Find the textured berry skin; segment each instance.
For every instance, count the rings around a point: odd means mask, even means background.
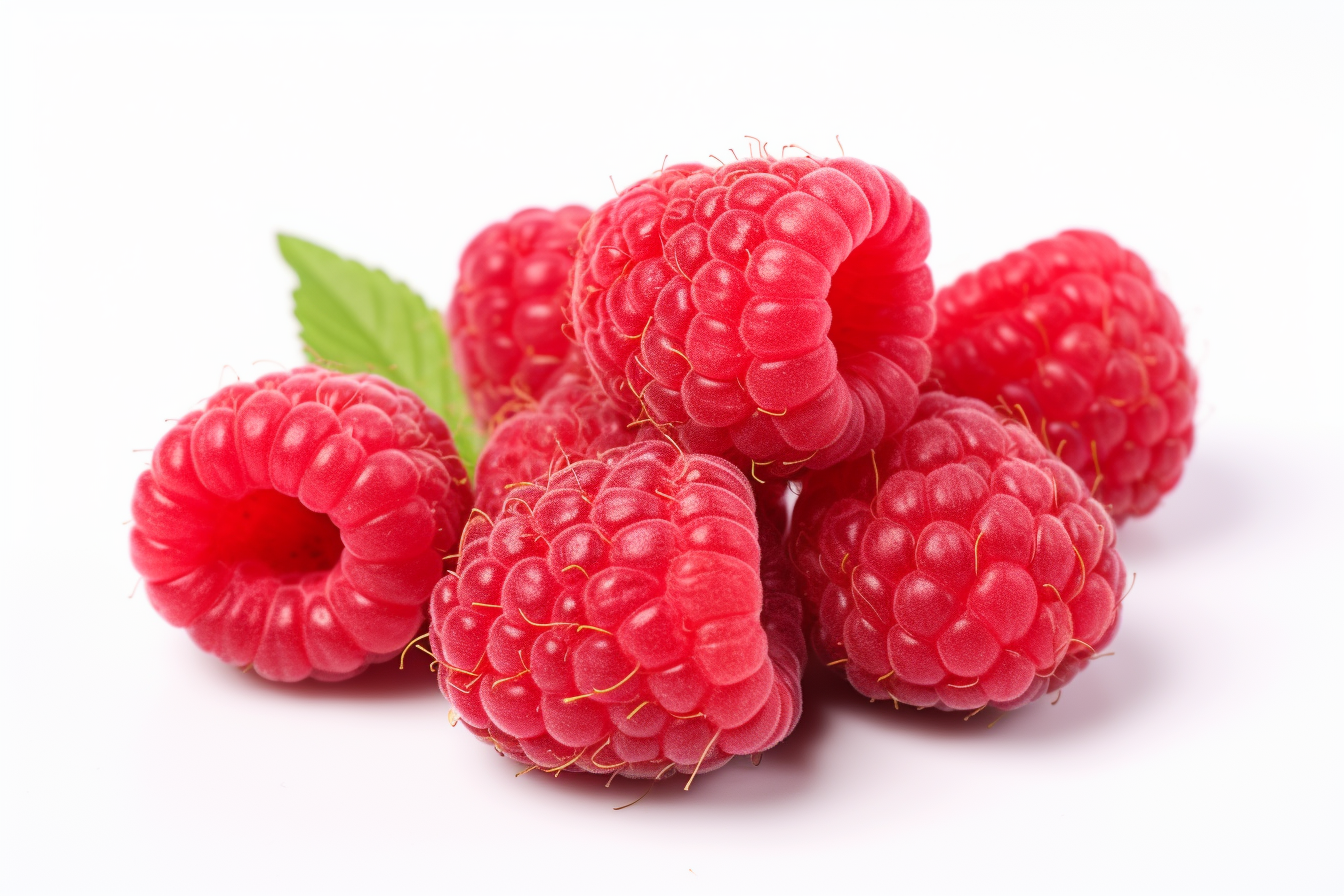
[[[634,415],[658,423],[689,451],[719,454],[762,477],[788,478],[866,453],[910,418],[931,358],[923,339],[933,331],[932,280],[925,261],[930,245],[927,213],[889,173],[856,159],[746,159],[712,170],[694,164],[673,166],[629,188],[597,211],[581,236],[575,263],[571,313],[577,337],[603,389]]]
[[[536,208],[520,211],[507,221],[490,225],[475,237],[461,256],[458,281],[445,316],[456,366],[462,378],[477,420],[487,431],[511,413],[540,397],[558,372],[572,345],[563,329],[576,237],[591,213],[581,206],[567,206],[554,211]]]
[[[1147,513],[1177,484],[1193,442],[1197,376],[1184,352],[1184,330],[1175,306],[1155,285],[1145,262],[1101,233],[1070,230],[1013,253],[957,280],[937,294],[938,327],[932,342],[935,358],[934,379],[948,392],[981,398],[1005,413],[1023,418],[1047,446],[1077,471],[1116,520]]]
[[[789,552],[804,578],[812,645],[825,663],[841,665],[854,688],[872,698],[946,709],[1016,708],[1068,683],[1115,635],[1125,569],[1115,549],[1114,524],[1074,471],[1046,451],[1022,424],[1003,419],[978,400],[931,392],[922,398],[913,424],[871,456],[807,477],[795,510]],[[874,491],[874,471],[880,471],[881,491]]]
[[[151,467],[137,481],[132,504],[131,557],[155,610],[174,626],[185,627],[201,649],[274,681],[343,680],[398,652],[422,627],[427,599],[444,570],[443,557],[453,551],[471,506],[471,491],[448,429],[413,393],[370,374],[343,375],[309,366],[227,386],[177,422],[154,449]]]
[[[631,426],[630,415],[610,401],[593,383],[590,375],[581,366],[562,374],[533,408],[520,411],[497,427],[480,455],[476,472],[476,505],[492,518],[499,512],[511,487],[545,477],[552,471],[573,461],[596,455],[611,448],[627,445],[641,436],[637,428]]]
[[[764,573],[751,491],[741,471],[717,457],[681,454],[667,441],[644,441],[558,469],[540,483],[514,489],[493,522],[478,513],[466,525],[459,571],[440,582],[431,601],[431,646],[439,660],[440,686],[466,727],[510,758],[554,772],[562,769],[647,778],[715,769],[737,755],[764,751],[792,731],[801,710],[800,676],[805,659],[800,602],[791,585],[775,529]]]

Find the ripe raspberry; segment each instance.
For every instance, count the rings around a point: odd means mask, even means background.
[[[766,568],[770,591],[763,591],[761,556],[751,491],[741,471],[715,456],[683,455],[661,439],[610,451],[601,459],[578,460],[537,484],[514,489],[493,523],[478,513],[466,526],[459,573],[440,581],[431,601],[431,646],[439,659],[440,686],[470,730],[512,759],[553,771],[568,769],[643,778],[715,769],[739,754],[755,754],[777,743],[796,725],[801,703],[799,680],[804,660],[798,597],[787,593],[787,572],[780,572],[778,547]]]
[[[930,246],[927,213],[889,173],[856,159],[745,159],[712,171],[698,165],[677,165],[629,188],[597,211],[579,239],[571,306],[577,337],[607,394],[627,409],[670,430],[687,450],[717,454],[782,479],[866,453],[910,418],[930,362],[924,339],[933,329],[931,276],[924,261]]]
[[[279,681],[344,679],[399,651],[422,626],[425,602],[444,568],[442,558],[453,550],[472,501],[466,475],[447,428],[413,393],[370,374],[341,375],[310,366],[228,386],[179,421],[155,447],[151,468],[139,477],[132,502],[131,561],[144,578],[151,605],[171,624],[184,627],[201,648],[232,664],[251,665],[262,677]]]
[[[591,212],[580,206],[567,206],[553,212],[536,208],[520,211],[506,222],[492,224],[475,237],[461,256],[459,279],[446,314],[455,365],[462,378],[477,420],[487,429],[543,393],[573,346],[561,328],[565,321],[564,306],[567,301],[575,239]]]
[[[1117,627],[1124,566],[1115,550],[1114,524],[1074,472],[1048,452],[1020,423],[1003,420],[979,400],[934,393],[923,396],[913,424],[874,454],[806,478],[796,509],[789,550],[803,575],[814,649],[829,665],[843,664],[850,683],[866,696],[946,709],[1016,708],[1068,683],[1112,637]],[[874,474],[880,470],[881,489],[875,493]]]
[[[610,448],[626,445],[636,439],[637,431],[631,428],[629,415],[617,407],[596,388],[586,371],[563,374],[533,409],[521,411],[503,422],[492,434],[478,460],[476,474],[477,506],[493,518],[503,505],[510,488],[521,482],[531,482],[572,461],[593,456]]]
[[[938,328],[932,341],[937,381],[948,392],[978,397],[1021,419],[1084,480],[1117,520],[1148,513],[1178,481],[1192,446],[1197,377],[1184,352],[1184,334],[1178,312],[1156,285],[1143,260],[1101,233],[1071,230],[990,263],[941,290],[937,296]]]

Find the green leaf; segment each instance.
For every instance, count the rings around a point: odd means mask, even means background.
[[[371,269],[301,239],[281,233],[277,238],[282,256],[299,277],[299,286],[293,291],[294,309],[307,355],[316,364],[343,372],[373,372],[413,391],[448,424],[468,473],[472,473],[484,438],[474,422],[465,393],[452,366],[447,337],[441,316],[404,283],[393,280],[381,270]]]

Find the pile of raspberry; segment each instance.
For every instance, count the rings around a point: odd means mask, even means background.
[[[1192,444],[1196,382],[1178,313],[1141,259],[1101,233],[1068,230],[972,271],[936,293],[929,268],[930,216],[890,172],[852,157],[762,156],[725,165],[668,165],[597,208],[528,209],[483,230],[467,247],[445,319],[457,370],[487,441],[470,485],[444,424],[413,395],[380,379],[304,368],[225,389],[166,435],[136,490],[132,551],[156,609],[210,652],[276,680],[345,678],[427,636],[440,686],[462,727],[526,769],[691,780],[742,755],[756,761],[797,726],[808,654],[870,699],[967,713],[1015,709],[1069,684],[1115,637],[1127,581],[1115,524],[1151,512],[1179,480]]]

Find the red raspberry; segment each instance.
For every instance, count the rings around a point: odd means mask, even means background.
[[[424,604],[444,568],[442,558],[453,550],[472,501],[466,474],[446,426],[412,393],[371,374],[342,375],[310,366],[228,386],[179,421],[155,447],[151,468],[139,477],[132,502],[131,560],[144,579],[151,604],[171,624],[184,627],[201,648],[236,666],[250,664],[263,677],[279,681],[344,679],[397,652],[413,637],[424,621]]]
[[[568,206],[553,212],[536,208],[520,211],[506,222],[492,224],[475,237],[461,256],[459,279],[446,314],[455,365],[463,379],[475,416],[487,430],[513,411],[539,397],[556,374],[572,345],[563,330],[575,239],[591,212],[580,206]]]
[[[581,236],[575,267],[571,310],[578,339],[606,392],[625,408],[670,430],[687,450],[717,454],[782,479],[866,453],[910,418],[930,362],[924,339],[933,329],[931,276],[924,262],[930,246],[927,213],[888,172],[853,158],[776,160],[756,158],[709,170],[699,165],[677,165],[629,188],[597,211]]]
[[[440,582],[431,601],[431,639],[443,691],[471,731],[512,759],[552,771],[566,769],[643,778],[716,769],[736,755],[765,751],[793,729],[801,707],[799,680],[804,660],[799,598],[785,592],[788,574],[778,570],[778,549],[766,571],[770,590],[763,593],[761,552],[750,487],[738,469],[716,457],[680,454],[669,442],[646,441],[559,469],[541,483],[514,489],[494,522],[479,514],[468,522],[459,569]]]
[[[932,392],[922,398],[914,423],[872,455],[806,478],[796,509],[789,550],[804,576],[813,647],[829,665],[843,664],[850,683],[868,697],[947,709],[1014,708],[1067,684],[1112,637],[1117,627],[1124,566],[1116,552],[1114,524],[1074,472],[1051,454],[1019,423],[1003,420],[979,400]],[[881,488],[875,494],[874,475],[880,471]]]
[[[941,290],[937,296],[938,328],[932,341],[937,381],[948,392],[981,398],[1008,414],[1021,417],[1058,456],[1079,473],[1117,520],[1148,513],[1177,483],[1192,445],[1197,376],[1184,353],[1184,331],[1176,308],[1156,286],[1144,261],[1100,232],[1069,231],[992,262]]]
[[[493,517],[502,506],[510,488],[545,476],[558,467],[634,441],[638,433],[630,425],[629,415],[609,401],[594,385],[585,371],[565,373],[547,392],[535,408],[521,411],[503,422],[492,434],[478,460],[476,474],[477,506]]]

